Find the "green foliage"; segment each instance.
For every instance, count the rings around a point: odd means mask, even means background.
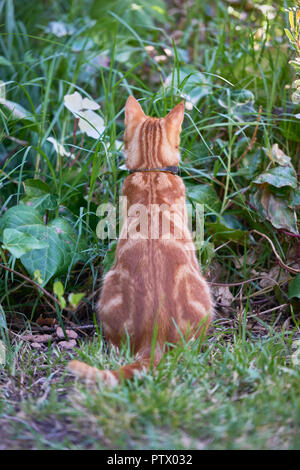
[[[245,262],[242,271],[236,268],[239,259],[256,255],[255,273],[267,273],[277,261],[269,244],[263,254],[258,254],[261,243],[250,235],[253,229],[268,236],[284,262],[292,263],[288,250],[297,248],[300,198],[298,175],[300,112],[296,96],[299,86],[297,77],[293,80],[292,71],[298,68],[297,43],[299,13],[285,15],[279,8],[260,2],[235,2],[228,8],[227,2],[219,1],[212,5],[199,1],[177,3],[169,15],[169,4],[161,0],[132,2],[120,0],[98,2],[94,0],[37,3],[33,10],[30,1],[11,0],[3,3],[3,32],[0,42],[1,83],[0,88],[0,211],[1,264],[40,283],[53,292],[53,283],[59,282],[65,287],[61,307],[76,309],[82,292],[97,289],[102,275],[114,264],[116,241],[97,239],[98,205],[108,202],[117,205],[121,186],[126,173],[122,168],[124,157],[121,144],[124,128],[124,103],[131,92],[140,100],[146,112],[153,116],[163,116],[180,100],[185,100],[186,110],[181,142],[181,175],[186,186],[188,203],[204,205],[204,242],[197,253],[207,269],[212,265],[222,265],[219,282],[237,282],[253,277],[251,265]],[[16,275],[2,269],[0,276],[0,302],[11,311],[18,311],[23,292]],[[94,114],[92,129],[87,130],[87,120],[65,106],[65,96],[76,92]],[[35,287],[26,285],[29,317],[34,319],[45,307],[43,295],[36,300]],[[259,285],[250,283],[244,295],[258,294]],[[83,300],[91,311],[95,307],[88,294]],[[287,282],[279,287],[282,296],[287,296]],[[292,38],[293,51],[285,47]]]
[[[70,224],[64,219],[60,217],[53,219],[48,225],[44,225],[42,217],[36,208],[20,205],[11,207],[2,217],[0,221],[0,234],[3,233],[3,242],[12,253],[15,256],[19,258],[29,274],[33,275],[36,270],[40,271],[44,286],[55,275],[66,272],[68,268],[82,258],[82,254],[77,252],[77,240],[74,232]],[[22,234],[24,234],[24,238],[22,240]]]

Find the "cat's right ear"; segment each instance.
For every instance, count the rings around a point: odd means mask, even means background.
[[[141,120],[146,118],[146,117],[140,105],[136,99],[135,99],[132,95],[128,97],[125,107],[125,126],[127,127],[136,126]]]

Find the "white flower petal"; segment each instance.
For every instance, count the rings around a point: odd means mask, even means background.
[[[57,36],[58,37],[62,37],[68,34],[68,31],[66,26],[63,22],[51,21],[48,25],[46,29],[46,32],[49,32]]]
[[[70,156],[71,154],[70,152],[65,150],[64,146],[58,142],[55,138],[51,137],[48,137],[47,140],[48,141],[52,144],[55,150],[59,155],[64,156]]]
[[[186,101],[185,103],[185,107],[187,110],[191,110],[193,109],[193,105],[192,101]]]
[[[84,98],[82,102],[82,109],[92,110],[96,110],[100,108],[100,105],[94,101],[91,100],[87,98]]]
[[[76,116],[81,109],[82,111],[83,105],[83,101],[81,96],[77,91],[72,94],[66,95],[64,97],[64,105]]]
[[[103,118],[91,110],[87,110],[80,113],[79,126],[80,130],[85,133],[89,136],[95,139],[98,139],[105,129],[104,122]]]

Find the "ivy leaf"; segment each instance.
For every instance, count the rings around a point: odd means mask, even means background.
[[[288,299],[295,298],[295,297],[300,299],[300,274],[299,274],[289,283],[288,292]]]
[[[30,197],[24,196],[20,202],[20,203],[30,207],[32,207],[39,211],[39,213],[44,214],[46,210],[56,210],[58,205],[57,199],[56,196],[49,194],[44,194],[44,195],[36,197]]]
[[[230,240],[235,242],[239,242],[243,243],[246,237],[248,237],[248,233],[244,230],[243,231],[241,225],[231,214],[227,214],[224,216],[219,216],[215,222],[206,222],[205,226],[209,233],[213,234],[218,240],[226,241]]]
[[[221,208],[221,203],[216,192],[212,186],[204,184],[194,185],[188,184],[186,185],[187,191],[187,195],[188,199],[200,204],[204,204],[211,212],[215,213],[216,211],[218,214]]]
[[[23,182],[25,190],[27,196],[34,197],[40,196],[45,194],[46,193],[51,193],[51,189],[49,185],[43,181],[39,179],[27,179]]]
[[[86,256],[83,252],[84,246],[85,246],[84,242],[79,242],[77,248],[76,252],[77,238],[76,234],[68,221],[61,217],[59,217],[50,222],[49,227],[54,229],[59,239],[61,245],[63,258],[63,262],[62,269],[58,272],[63,272],[68,269],[69,265],[74,265],[77,261],[82,260]]]
[[[11,228],[16,229],[20,226],[30,224],[39,224],[43,223],[42,218],[38,211],[32,207],[25,206],[21,205],[17,205],[12,207],[8,209],[0,219],[0,236],[2,236],[3,230],[6,228]]]
[[[300,206],[300,186],[297,186],[299,187],[295,190],[292,190],[291,193],[291,199],[288,205],[290,208],[294,209],[298,209]]]
[[[8,228],[3,230],[3,238],[4,248],[10,251],[11,254],[17,258],[19,258],[26,253],[30,252],[31,250],[36,249],[47,248],[47,244],[44,242],[34,237],[29,233],[22,232],[15,229],[10,229]]]
[[[278,166],[267,171],[259,175],[254,181],[255,184],[262,184],[267,183],[273,186],[278,188],[286,186],[289,186],[293,188],[297,188],[297,176],[295,171],[293,167],[289,166]]]
[[[268,187],[263,187],[250,196],[251,202],[254,206],[258,213],[263,219],[267,219],[276,228],[285,229],[295,234],[298,234],[297,222],[296,213],[288,207],[288,201],[273,194]]]
[[[253,114],[256,112],[254,107],[254,103],[255,99],[254,94],[250,90],[244,89],[237,90],[225,89],[221,94],[218,100],[218,103],[235,117],[239,121],[241,122],[253,119]]]
[[[41,243],[40,247],[25,253],[20,256],[21,261],[28,273],[32,276],[38,270],[44,286],[54,275],[66,272],[70,266],[73,266],[83,256],[80,250],[81,246],[77,246],[77,238],[73,228],[66,220],[60,217],[55,219],[47,225],[44,224],[41,216],[35,208],[30,207],[20,204],[9,209],[0,219],[0,236],[5,229],[14,229],[24,235],[24,240],[33,242],[34,239]]]
[[[56,210],[58,205],[57,197],[51,194],[51,190],[50,186],[43,181],[39,179],[28,179],[24,181],[25,195],[20,202],[28,206],[30,206],[38,210],[42,215],[47,210]]]
[[[41,276],[44,285],[56,274],[57,274],[63,270],[65,263],[65,253],[60,239],[54,228],[40,224],[38,225],[26,225],[19,228],[21,230],[34,236],[42,240],[47,244],[47,248],[38,250],[33,250],[21,257],[21,262],[29,273],[32,276],[37,269],[41,272]]]
[[[174,78],[171,73],[166,79],[164,85],[165,89],[171,89],[172,84],[176,90],[181,90],[181,96],[185,98],[189,102],[193,105],[197,105],[197,104],[201,98],[208,95],[212,93],[212,89],[206,76],[199,71],[193,66],[184,66],[180,68],[179,77],[177,73],[175,73]]]

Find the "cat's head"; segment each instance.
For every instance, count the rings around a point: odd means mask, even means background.
[[[125,123],[124,148],[126,159],[126,165],[128,169],[147,168],[174,166],[178,165],[180,158],[179,148],[181,127],[184,116],[184,103],[182,102],[176,106],[163,118],[153,118],[145,115],[141,107],[137,101],[133,96],[129,96],[125,108]]]

